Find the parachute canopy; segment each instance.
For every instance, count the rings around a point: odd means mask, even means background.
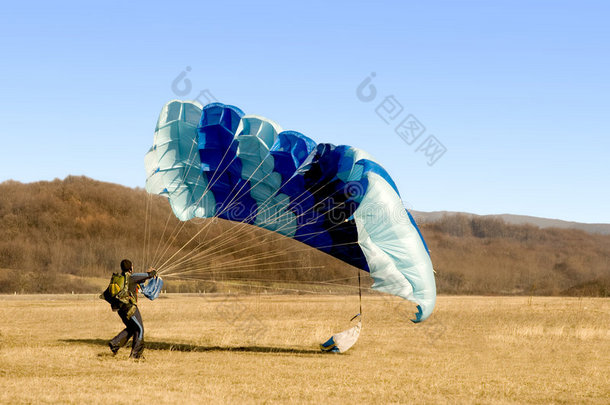
[[[203,107],[197,103],[173,100],[163,107],[156,126],[153,145],[144,158],[147,173],[146,190],[150,193],[166,196],[176,216],[183,221],[198,217],[217,217],[250,224],[276,232],[300,241],[370,273],[374,280],[373,289],[398,296],[419,304],[415,322],[426,320],[435,306],[436,291],[432,265],[426,245],[413,218],[404,207],[395,183],[383,167],[365,151],[346,145],[319,144],[297,131],[285,131],[276,123],[260,116],[246,115],[237,107],[216,102]]]

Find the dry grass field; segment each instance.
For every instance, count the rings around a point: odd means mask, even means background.
[[[147,347],[144,361],[128,361],[128,348],[113,357],[105,343],[123,327],[118,317],[106,304],[92,295],[0,296],[0,403],[168,403],[469,403],[608,403],[610,399],[610,298],[482,297],[440,296],[435,313],[427,322],[417,325],[405,320],[407,307],[400,300],[376,296],[363,297],[363,331],[357,344],[346,354],[321,354],[317,345],[335,332],[346,329],[359,304],[356,296],[197,296],[169,295],[152,302],[142,299],[140,305],[145,324]]]

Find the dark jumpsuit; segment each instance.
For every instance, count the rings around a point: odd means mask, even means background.
[[[118,313],[122,321],[126,327],[116,336],[109,342],[110,349],[115,353],[128,342],[129,339],[133,336],[132,348],[130,356],[132,358],[137,358],[141,357],[144,347],[144,342],[143,338],[144,332],[143,324],[140,312],[136,305],[136,310],[130,318],[127,317],[126,311],[119,309]],[[137,299],[137,285],[146,280],[153,277],[147,273],[134,273],[130,276],[130,280],[128,288],[131,295]]]

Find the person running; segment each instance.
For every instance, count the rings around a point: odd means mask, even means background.
[[[124,292],[119,302],[112,305],[113,310],[117,312],[126,327],[108,343],[111,350],[114,355],[133,337],[132,347],[130,355],[130,358],[137,359],[141,357],[144,349],[144,341],[143,339],[144,331],[142,319],[140,312],[137,306],[137,294],[138,284],[148,279],[155,277],[157,273],[155,269],[151,268],[145,273],[133,273],[133,265],[130,260],[126,259],[121,261],[120,266],[124,283]]]

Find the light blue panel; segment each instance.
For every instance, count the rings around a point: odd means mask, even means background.
[[[262,204],[278,193],[278,186],[274,185],[269,185],[272,181],[266,182],[261,181],[256,183],[252,187],[250,191],[252,198],[256,200],[258,204]],[[271,173],[266,180],[272,177],[280,181],[273,181],[279,185],[281,178],[278,173]]]
[[[242,179],[250,181],[252,187],[258,182],[267,181],[268,175],[273,172],[274,166],[273,156],[269,155],[269,150],[265,143],[256,136],[241,135],[235,138],[239,143],[237,150],[237,155],[240,159],[242,163]]]
[[[363,199],[354,216],[358,230],[358,240],[369,266],[371,276],[374,280],[374,289],[402,297],[418,304],[421,308],[421,313],[416,315],[415,322],[423,321],[431,315],[436,299],[436,289],[432,264],[429,255],[417,230],[410,220],[399,197],[391,185],[381,176],[373,172],[367,172],[368,187]]]
[[[206,216],[213,215],[215,202],[214,197],[210,192],[206,192],[208,184],[206,176],[201,173],[201,162],[199,156],[197,127],[201,114],[201,107],[196,103],[175,100],[166,104],[160,113],[154,139],[154,144],[145,157],[145,163],[147,174],[147,190],[154,193],[167,196],[175,215],[182,220],[187,220],[195,216]]]
[[[237,155],[242,165],[242,179],[250,181],[250,195],[257,203],[257,210],[255,224],[270,230],[276,231],[286,235],[293,235],[296,228],[296,216],[291,212],[286,210],[289,203],[286,195],[276,196],[282,183],[282,178],[280,174],[274,171],[275,166],[274,157],[269,153],[269,149],[275,142],[281,129],[277,124],[262,117],[247,115],[242,118],[237,131],[239,135],[235,138],[239,143],[237,150]]]
[[[297,228],[297,219],[294,213],[288,209],[290,198],[284,194],[279,194],[259,205],[255,225],[277,232],[289,237],[293,237]]]
[[[281,127],[276,123],[266,118],[253,115],[246,115],[242,117],[239,127],[237,130],[237,135],[248,135],[255,136],[261,140],[265,144],[267,149],[270,149],[276,141],[278,135],[281,131]]]

